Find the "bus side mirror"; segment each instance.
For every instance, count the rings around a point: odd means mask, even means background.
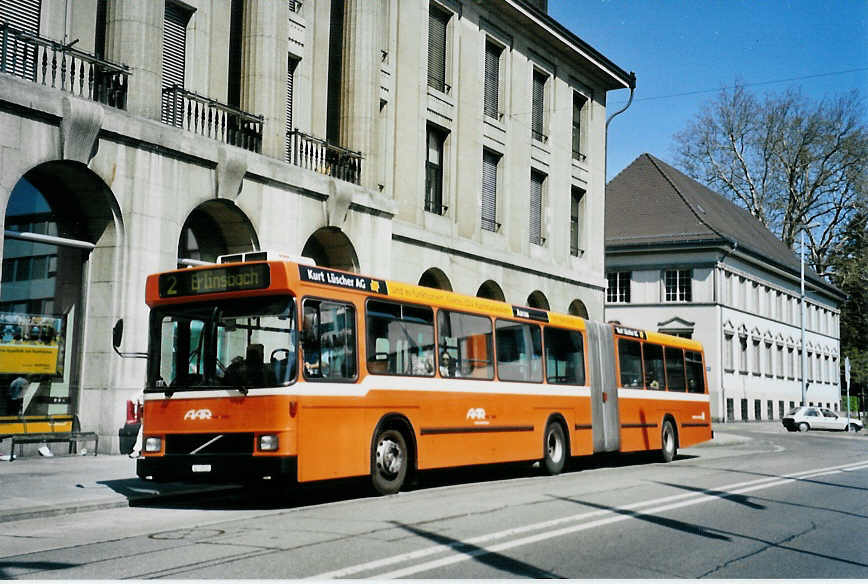
[[[116,351],[118,350],[122,342],[123,334],[123,327],[124,329],[123,318],[117,320],[117,321],[113,328],[113,345]]]

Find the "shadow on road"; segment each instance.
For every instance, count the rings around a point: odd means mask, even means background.
[[[136,478],[105,481],[100,482],[128,499],[130,506],[156,508],[176,508],[214,510],[255,510],[288,509],[374,496],[368,476],[307,483],[298,483],[288,480],[261,480],[244,483],[215,483],[206,481],[158,482]],[[537,463],[521,462],[421,471],[412,476],[402,490],[412,491],[432,488],[528,478],[543,475]],[[593,469],[626,467],[659,462],[659,453],[608,454],[578,457],[568,461],[564,474],[578,473]],[[688,460],[696,457],[680,454],[676,460]]]

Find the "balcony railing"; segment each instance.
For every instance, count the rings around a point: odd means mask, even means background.
[[[187,90],[175,83],[170,87],[163,87],[161,121],[168,124],[232,145],[240,147],[257,153],[261,152],[264,118],[221,103]]]
[[[77,96],[121,109],[126,109],[129,68],[125,65],[117,65],[71,47],[73,43],[65,45],[16,28],[3,21],[0,25],[0,71],[47,86],[65,91]]]
[[[307,135],[297,130],[287,132],[287,149],[286,158],[287,162],[300,167],[356,184],[360,184],[363,157],[361,153],[333,145],[324,140]]]

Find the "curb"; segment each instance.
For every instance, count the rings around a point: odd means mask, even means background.
[[[21,508],[5,511],[0,510],[0,523],[39,518],[48,518],[93,511],[117,508],[145,506],[157,502],[190,497],[207,493],[216,493],[240,489],[239,485],[197,485],[197,486],[160,493],[146,494],[127,497],[121,495],[89,501],[76,501],[60,502],[54,505],[48,504]]]

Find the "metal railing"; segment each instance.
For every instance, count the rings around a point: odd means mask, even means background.
[[[257,153],[261,153],[264,118],[221,103],[187,90],[176,83],[171,86],[163,88],[161,118],[162,122],[232,145],[240,147]]]
[[[363,157],[361,153],[331,144],[326,141],[303,133],[297,130],[287,132],[287,141],[286,160],[291,164],[310,170],[356,184],[360,184]]]
[[[75,41],[65,45],[13,27],[4,21],[0,26],[0,71],[47,86],[65,91],[77,96],[121,109],[126,108],[129,67],[112,63],[72,47]]]

